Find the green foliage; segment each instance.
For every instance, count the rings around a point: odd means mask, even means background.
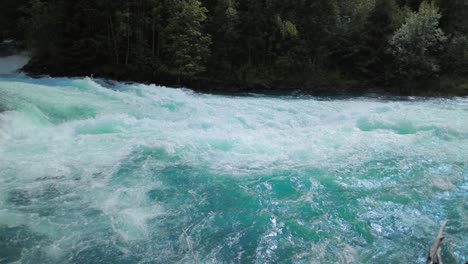
[[[373,3],[370,11],[366,12],[365,20],[360,24],[354,26],[347,31],[343,32],[334,39],[331,45],[333,48],[332,58],[335,60],[335,64],[340,67],[341,71],[349,74],[355,77],[378,83],[387,83],[390,78],[391,70],[388,65],[392,60],[387,53],[388,43],[391,36],[398,26],[398,8],[392,0],[378,0]],[[368,4],[365,8],[369,8]]]
[[[444,44],[447,39],[444,33],[439,27],[439,20],[441,16],[434,4],[423,2],[420,7],[418,12],[408,17],[404,25],[395,33],[390,42],[391,46],[391,51],[397,63],[399,74],[407,78],[411,79],[429,76],[440,72],[440,57],[444,48]]]
[[[203,7],[200,1],[196,0],[170,0],[169,18],[168,23],[164,31],[164,35],[168,36],[165,50],[168,58],[167,63],[170,71],[179,75],[192,76],[205,70],[204,64],[210,52],[209,47],[211,41],[210,36],[202,31],[202,24],[206,19],[207,8]]]
[[[21,38],[22,31],[19,27],[18,19],[20,16],[20,8],[25,4],[27,0],[2,0],[0,6],[0,43],[5,39],[13,38],[17,39]]]
[[[467,23],[466,22],[466,14],[463,5],[464,0],[434,0],[440,10],[442,17],[440,21],[440,25],[444,32],[451,34],[452,33],[461,32],[463,29],[463,22]]]
[[[26,15],[22,23],[24,29],[26,42],[28,46],[35,56],[37,58],[43,58],[47,59],[52,57],[58,53],[55,45],[55,41],[58,36],[53,32],[57,30],[59,22],[58,18],[61,7],[52,5],[46,1],[42,0],[31,0],[28,4],[28,6],[24,8]]]
[[[275,21],[278,28],[282,37],[285,38],[294,38],[298,37],[299,33],[296,27],[291,21],[286,20],[284,21],[278,14],[275,18],[276,21]]]
[[[455,0],[433,0],[431,4],[417,0],[266,0],[125,0],[3,0],[0,4],[0,38],[12,37],[24,41],[33,53],[33,61],[67,74],[84,74],[101,73],[107,76],[158,81],[163,80],[208,78],[230,83],[249,84],[281,84],[291,86],[331,84],[399,85],[403,80],[414,80],[442,74],[449,75],[462,75],[467,73],[468,67],[465,57],[467,50],[465,21],[459,19],[462,10]]]
[[[457,34],[450,39],[447,44],[446,52],[444,54],[442,62],[443,62],[443,69],[445,73],[450,74],[454,74],[462,76],[468,74],[468,36],[461,35]]]

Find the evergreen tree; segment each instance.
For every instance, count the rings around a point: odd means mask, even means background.
[[[391,51],[397,63],[399,74],[409,79],[413,79],[422,77],[426,77],[440,72],[440,56],[444,48],[444,44],[447,39],[444,33],[439,27],[439,20],[441,16],[434,4],[424,2],[417,13],[412,14],[406,21],[404,25],[397,31],[390,41],[391,47]]]
[[[0,44],[3,40],[11,38],[16,39],[21,39],[22,32],[19,26],[18,19],[21,15],[21,8],[26,4],[28,0],[2,0],[0,6]]]
[[[203,23],[206,19],[207,8],[203,7],[200,1],[196,0],[169,0],[165,3],[168,7],[168,14],[169,18],[164,33],[167,36],[165,46],[166,58],[165,62],[168,67],[169,71],[175,74],[180,78],[182,76],[193,76],[205,70],[205,63],[210,51],[209,47],[211,40],[209,35],[203,32]]]
[[[396,29],[397,24],[395,16],[397,7],[393,1],[389,0],[378,0],[364,22],[362,29],[355,33],[355,39],[351,47],[352,50],[349,55],[352,72],[361,78],[372,80],[381,83],[387,82],[390,77],[389,75],[391,70],[386,63],[392,61],[387,51],[388,47],[389,39]]]
[[[64,18],[59,21],[62,28],[63,34],[57,44],[58,51],[56,61],[63,65],[67,65],[67,68],[77,72],[81,72],[83,68],[88,69],[92,69],[96,61],[102,60],[105,55],[105,31],[100,27],[94,25],[105,23],[105,19],[100,12],[97,2],[92,0],[80,0],[72,2],[63,2],[63,6]]]
[[[44,0],[31,0],[23,9],[25,16],[21,23],[24,30],[26,43],[30,51],[32,51],[34,58],[39,60],[52,61],[57,58],[58,48],[58,42],[61,38],[60,34],[62,31],[60,28],[61,16],[63,15],[64,11],[60,2],[48,2]]]
[[[402,79],[414,79],[443,74],[449,76],[463,76],[468,70],[465,58],[468,47],[466,20],[457,0],[434,0],[429,3],[418,0],[239,0],[56,0],[3,0],[0,4],[0,39],[13,37],[26,43],[33,56],[32,65],[45,66],[37,68],[54,69],[59,73],[77,75],[99,73],[106,77],[156,81],[177,79],[192,80],[205,78],[242,84],[267,84],[278,83],[295,86],[358,80],[362,84],[399,84]],[[440,6],[440,14],[435,6]]]
[[[233,78],[233,72],[235,65],[239,63],[237,60],[241,53],[237,45],[239,42],[239,33],[237,28],[239,23],[239,15],[237,9],[237,3],[233,0],[218,0],[212,11],[213,14],[210,18],[208,25],[210,32],[212,32],[212,55],[210,59],[210,72],[217,77],[220,77],[226,73],[230,74],[229,78]]]

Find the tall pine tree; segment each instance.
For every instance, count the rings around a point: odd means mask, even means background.
[[[166,37],[165,50],[165,62],[170,72],[177,75],[179,79],[184,76],[191,77],[205,70],[205,64],[210,52],[210,46],[211,40],[210,36],[203,31],[203,24],[207,17],[207,9],[203,7],[200,1],[196,0],[167,0],[166,4],[168,12],[168,23],[164,31]]]

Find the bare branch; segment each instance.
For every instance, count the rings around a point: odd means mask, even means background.
[[[441,244],[444,239],[443,233],[446,226],[449,220],[445,220],[439,230],[438,234],[429,252],[429,254],[427,260],[427,264],[442,264],[442,260],[440,255],[441,247],[440,249]]]
[[[193,243],[191,239],[186,230],[187,229],[182,229],[183,234],[185,235],[187,244],[192,257],[194,261],[194,263],[197,263],[197,260],[193,250]]]

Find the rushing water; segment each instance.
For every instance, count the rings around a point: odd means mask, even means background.
[[[106,84],[88,79],[31,79],[24,77],[3,77],[0,81],[0,263],[223,263],[422,263],[442,221],[449,219],[443,253],[446,263],[461,263],[468,260],[468,98],[418,100],[407,98],[396,100],[362,98],[335,100],[322,98],[262,97],[234,97],[197,94],[191,91],[142,85]]]

